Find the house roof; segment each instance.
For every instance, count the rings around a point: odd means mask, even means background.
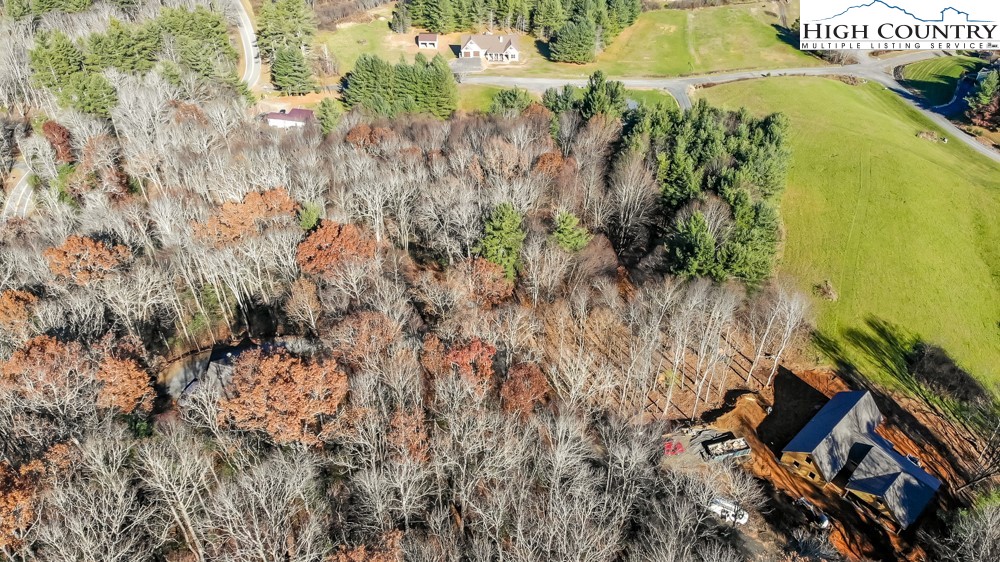
[[[503,53],[513,46],[516,49],[513,36],[508,35],[476,34],[468,37],[463,41],[462,46],[463,51],[470,42],[471,42],[487,53]]]
[[[904,528],[916,521],[940,486],[940,482],[894,449],[893,445],[874,431],[883,418],[873,398],[868,391],[840,392],[832,398],[784,449],[784,452],[809,453],[826,481],[832,481],[851,460],[858,464],[848,478],[845,488],[880,497],[894,517]]]
[[[438,34],[434,33],[422,33],[417,35],[417,40],[420,42],[438,42]]]
[[[267,114],[266,117],[268,120],[289,121],[304,123],[312,119],[315,113],[311,110],[295,108],[287,112],[272,112]]]
[[[785,452],[797,452],[811,454],[816,465],[826,480],[832,480],[848,461],[851,455],[851,449],[858,440],[857,436],[871,434],[882,418],[873,399],[868,391],[840,392],[832,398],[793,439],[785,448]]]

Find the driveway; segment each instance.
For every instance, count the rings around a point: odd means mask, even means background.
[[[674,97],[683,110],[692,106],[691,94],[694,89],[711,84],[719,84],[765,77],[784,76],[831,76],[842,75],[853,76],[879,83],[894,92],[957,140],[964,143],[977,152],[1000,163],[1000,153],[982,144],[953,124],[946,116],[955,110],[956,102],[939,107],[931,106],[902,86],[893,76],[894,68],[926,59],[950,55],[943,51],[919,51],[879,60],[865,55],[859,63],[849,65],[800,68],[784,68],[686,76],[666,78],[610,78],[622,81],[627,88],[666,90]],[[510,88],[519,87],[540,94],[551,87],[559,88],[566,84],[581,86],[586,84],[586,79],[529,78],[531,77],[474,75],[464,77],[463,83],[490,85]]]

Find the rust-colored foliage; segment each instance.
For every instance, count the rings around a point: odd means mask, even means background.
[[[291,218],[298,210],[298,205],[282,187],[263,192],[249,192],[242,202],[225,202],[205,223],[196,223],[192,225],[195,236],[203,240],[213,247],[220,248],[226,247],[248,238],[257,236],[270,224]]]
[[[419,462],[424,463],[430,459],[429,437],[422,410],[418,409],[413,409],[408,411],[398,410],[391,421],[390,430],[387,440],[402,453]]]
[[[44,466],[41,461],[36,460],[15,469],[5,462],[0,462],[0,550],[5,551],[20,549],[23,545],[23,537],[27,529],[34,520],[36,514],[38,482],[44,473]]]
[[[209,125],[209,121],[204,112],[198,105],[173,100],[169,102],[169,106],[174,109],[173,120],[177,123],[190,123],[194,125],[203,127]]]
[[[67,279],[78,285],[84,285],[103,278],[123,267],[132,257],[131,251],[125,245],[110,245],[98,240],[82,236],[72,235],[60,246],[46,249],[43,254],[52,273],[58,277]]]
[[[25,291],[15,290],[0,291],[0,329],[9,332],[21,332],[25,330],[28,322],[31,318],[33,306],[37,301],[37,297]]]
[[[235,363],[227,398],[222,399],[220,416],[227,424],[247,430],[266,432],[276,443],[283,444],[298,442],[313,446],[321,444],[317,434],[321,431],[324,418],[335,415],[348,390],[347,376],[335,363],[303,360],[281,349],[266,353],[258,349],[242,353]]]
[[[535,164],[534,169],[538,173],[552,177],[557,177],[562,173],[565,161],[562,155],[559,151],[550,151],[544,153],[539,156]]]
[[[42,133],[56,152],[56,158],[59,163],[70,163],[74,161],[72,150],[70,130],[54,121],[46,121],[42,127]]]
[[[41,393],[65,386],[68,374],[86,372],[89,367],[89,361],[82,346],[76,342],[61,342],[50,336],[43,335],[31,339],[13,353],[2,367],[0,384],[8,385],[10,389],[30,397],[31,393]]]
[[[428,373],[434,377],[440,376],[447,372],[449,365],[446,358],[447,351],[444,345],[438,337],[432,334],[427,334],[424,338],[420,356],[420,363]]]
[[[473,294],[480,303],[489,306],[494,306],[510,298],[514,289],[514,283],[506,277],[504,269],[500,266],[482,258],[475,258],[469,266],[472,282]]]
[[[543,403],[547,401],[550,390],[548,382],[538,365],[534,363],[521,363],[513,366],[509,371],[508,377],[501,387],[500,394],[502,405],[506,412],[518,412],[525,415],[531,412],[536,403]]]
[[[351,128],[347,133],[344,140],[358,148],[365,148],[371,143],[371,128],[368,124],[362,123]]]
[[[370,147],[379,145],[397,139],[397,135],[392,129],[384,127],[371,127],[370,125],[362,123],[351,128],[347,133],[344,140],[358,148],[366,149]]]
[[[366,360],[381,355],[400,335],[399,327],[394,323],[383,313],[372,311],[365,311],[353,315],[344,320],[335,332],[334,337],[338,343],[338,353],[342,355],[345,361],[355,366],[363,364]]]
[[[353,548],[349,548],[342,545],[336,553],[327,558],[327,562],[400,562],[404,559],[401,546],[402,532],[397,529],[384,535],[378,546],[372,546],[364,545]]]
[[[101,385],[97,401],[98,407],[104,409],[116,409],[127,414],[137,411],[147,413],[151,410],[155,396],[150,381],[150,376],[136,361],[130,358],[123,358],[107,355],[101,361],[96,372],[95,377]]]
[[[376,243],[359,227],[352,224],[342,224],[330,221],[323,221],[319,228],[308,235],[298,246],[296,259],[301,270],[306,274],[322,275],[348,260],[359,258],[370,258],[375,255]]]
[[[446,362],[454,367],[459,375],[474,386],[482,394],[488,393],[493,383],[493,359],[496,352],[495,347],[477,338],[473,339],[465,345],[453,346],[445,357]]]

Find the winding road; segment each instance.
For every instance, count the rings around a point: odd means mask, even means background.
[[[879,83],[896,94],[957,140],[964,143],[977,152],[1000,163],[1000,153],[982,144],[952,123],[946,116],[962,102],[960,98],[945,106],[933,107],[909,91],[896,80],[893,73],[896,68],[918,61],[950,55],[943,51],[920,51],[883,59],[874,58],[859,52],[861,62],[849,65],[745,71],[666,78],[613,78],[622,81],[627,88],[667,90],[675,99],[683,110],[692,106],[691,95],[695,89],[711,84],[719,84],[766,77],[785,76],[852,76]],[[566,84],[581,86],[586,85],[586,79],[535,78],[511,76],[465,75],[462,83],[508,87],[520,87],[539,94],[550,87],[561,87]]]
[[[246,7],[241,0],[233,0],[238,12],[239,18],[239,23],[238,28],[245,61],[245,66],[243,75],[240,80],[245,82],[250,90],[256,87],[261,77],[261,61],[256,44],[256,37],[252,21]]]
[[[13,216],[24,217],[30,212],[33,202],[33,192],[30,186],[29,181],[30,174],[23,162],[18,162],[13,169],[23,172],[21,177],[10,192],[4,204],[0,217],[5,218]]]

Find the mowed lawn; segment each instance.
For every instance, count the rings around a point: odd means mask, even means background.
[[[491,108],[493,97],[504,88],[483,85],[459,84],[458,89],[459,94],[458,101],[458,110],[468,113],[477,112],[486,112]]]
[[[756,112],[782,111],[791,117],[793,158],[788,188],[780,206],[787,234],[779,271],[794,278],[805,292],[827,279],[840,297],[834,302],[814,298],[820,333],[839,343],[867,375],[891,384],[885,371],[874,366],[872,350],[865,351],[845,337],[850,330],[864,330],[868,319],[883,320],[942,348],[962,367],[984,382],[1000,384],[1000,179],[1000,166],[953,139],[946,144],[917,137],[919,131],[930,130],[944,134],[917,112],[876,83],[853,87],[828,78],[774,78],[737,83],[708,89],[699,94],[711,102],[730,108],[745,106]]]
[[[677,101],[667,92],[663,90],[651,90],[629,89],[625,91],[627,99],[651,106],[661,103],[668,107],[675,108],[679,107]]]
[[[611,76],[671,76],[740,69],[797,67],[822,65],[822,61],[798,50],[782,40],[776,27],[778,15],[771,11],[771,4],[762,5],[755,3],[686,10],[664,9],[642,13],[635,23],[620,34],[592,63],[580,65],[551,62],[543,55],[548,47],[544,43],[522,38],[523,63],[505,66],[495,65],[486,72],[493,74],[508,74],[533,76],[584,77],[600,69]]]
[[[936,105],[948,103],[953,97],[960,78],[967,72],[976,71],[986,63],[980,59],[964,56],[951,56],[937,58],[906,65],[903,70],[904,86],[914,90],[930,102]]]
[[[672,76],[730,70],[781,68],[821,65],[823,61],[799,51],[782,40],[776,27],[778,20],[772,4],[755,3],[688,10],[658,10],[642,13],[635,24],[626,29],[600,54],[594,63],[579,65],[552,62],[546,58],[547,44],[529,35],[519,35],[517,40],[523,60],[517,64],[489,66],[487,74],[573,78],[584,78],[599,69],[614,77]],[[368,13],[374,20],[368,23],[348,23],[333,31],[319,31],[315,46],[325,45],[337,60],[342,74],[350,71],[358,57],[364,53],[373,53],[394,62],[403,56],[409,60],[418,52],[412,40],[419,29],[403,35],[393,34],[387,25],[392,9],[381,8]],[[454,46],[460,44],[463,33],[443,35],[439,52],[449,60],[455,57]],[[435,52],[422,51],[429,57]]]

